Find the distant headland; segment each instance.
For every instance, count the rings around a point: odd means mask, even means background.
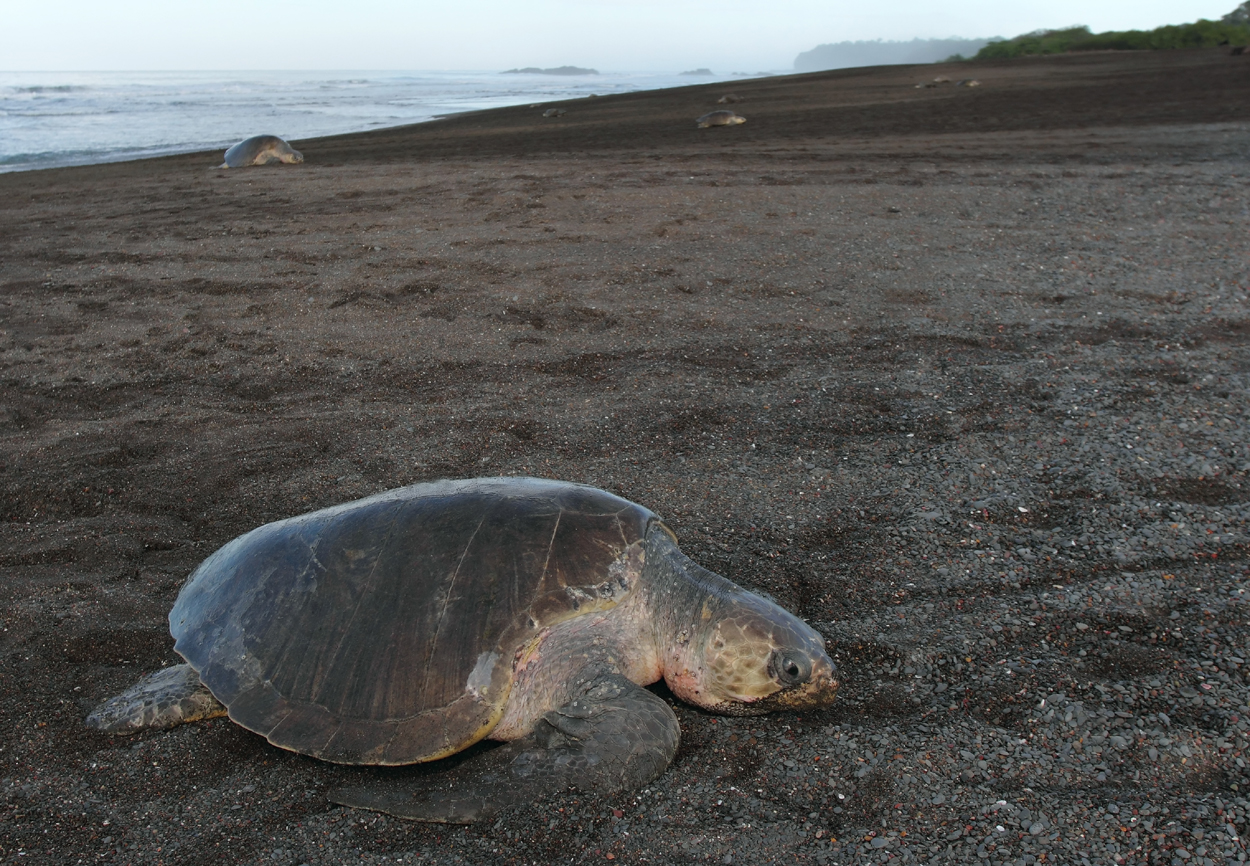
[[[569,76],[574,75],[599,75],[596,69],[576,67],[576,66],[567,65],[562,67],[548,68],[529,67],[506,70],[503,74],[530,74],[563,75]]]
[[[953,55],[974,55],[993,40],[986,38],[976,39],[951,38],[947,39],[916,39],[909,41],[860,41],[823,44],[798,55],[794,63],[795,72],[810,72],[842,68],[883,65],[929,63],[945,60]]]

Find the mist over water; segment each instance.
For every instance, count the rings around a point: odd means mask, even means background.
[[[740,80],[729,74],[697,77],[657,73],[610,73],[580,76],[501,74],[497,72],[262,72],[0,72],[0,172],[123,160],[226,147],[252,135],[265,133],[298,139],[415,123],[455,112],[711,82]]]

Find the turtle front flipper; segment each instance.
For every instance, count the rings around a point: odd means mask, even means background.
[[[579,696],[558,709],[546,713],[529,734],[464,763],[420,790],[397,789],[394,785],[337,789],[329,793],[329,800],[342,805],[384,812],[402,818],[426,822],[467,824],[571,786],[601,795],[639,787],[659,776],[674,758],[681,733],[675,714],[663,700],[615,672],[590,680]]]
[[[188,663],[165,668],[145,676],[123,693],[107,700],[95,708],[85,721],[89,726],[108,733],[131,734],[142,730],[168,728],[181,723],[225,716],[228,711],[201,682],[196,672]]]

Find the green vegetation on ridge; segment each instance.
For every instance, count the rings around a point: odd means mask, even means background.
[[[1149,31],[1134,30],[1093,33],[1085,26],[1056,30],[1041,30],[1019,36],[1009,40],[991,43],[978,51],[973,59],[1003,59],[1029,55],[1055,54],[1076,51],[1117,50],[1141,50],[1207,47],[1250,44],[1250,0],[1218,21],[1201,20],[1188,24],[1162,26]]]

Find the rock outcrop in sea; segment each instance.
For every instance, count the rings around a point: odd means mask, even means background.
[[[506,70],[503,74],[535,74],[558,75],[599,75],[598,71],[591,68],[584,68],[568,65],[559,67],[549,68],[528,67]]]

